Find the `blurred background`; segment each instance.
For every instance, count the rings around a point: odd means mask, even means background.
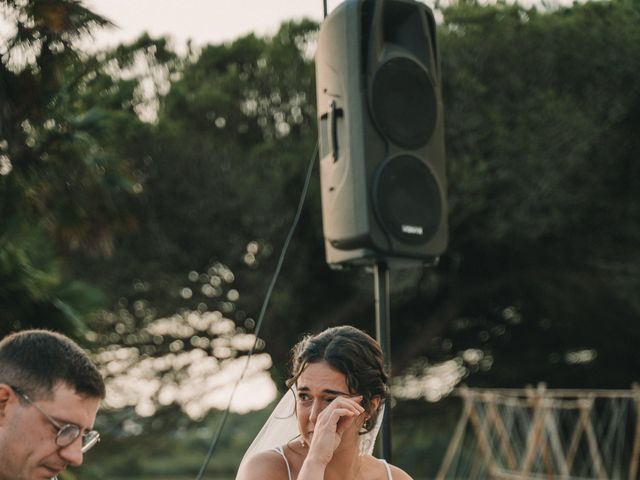
[[[234,31],[210,3],[206,13],[187,2],[172,2],[195,18],[191,38],[187,19],[180,30],[122,31],[105,1],[1,0],[0,83],[0,335],[31,327],[52,328],[74,337],[93,355],[107,379],[109,394],[95,424],[103,439],[81,469],[65,473],[62,479],[188,479],[196,476],[254,339],[256,320],[296,206],[317,134],[313,58],[322,12],[321,2],[295,2],[310,8],[287,11],[284,1],[254,17]],[[391,341],[393,377],[393,461],[419,479],[435,478],[464,408],[456,387],[524,389],[544,383],[548,389],[631,390],[640,368],[640,246],[640,4],[638,0],[521,4],[464,0],[429,5],[436,11],[444,87],[450,238],[448,250],[436,268],[391,271]],[[270,304],[250,368],[234,399],[231,415],[206,473],[210,480],[232,479],[242,455],[284,388],[289,348],[305,333],[350,323],[375,335],[372,275],[364,270],[331,271],[324,259],[317,164],[303,213]],[[129,1],[121,19],[133,18],[142,3],[154,18],[155,2]],[[197,36],[204,17],[218,39]],[[269,23],[250,24],[258,17]]]

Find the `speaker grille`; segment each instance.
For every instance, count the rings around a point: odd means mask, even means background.
[[[382,164],[374,180],[373,199],[375,209],[381,223],[386,231],[405,244],[418,245],[427,243],[437,231],[441,220],[441,198],[438,184],[431,170],[421,161],[417,157],[409,155],[402,155],[393,158]]]
[[[436,124],[437,102],[433,85],[425,70],[412,60],[404,57],[396,57],[384,63],[376,72],[372,86],[372,104],[373,114],[377,123],[385,135],[397,144],[405,148],[415,149],[426,144],[432,136]]]

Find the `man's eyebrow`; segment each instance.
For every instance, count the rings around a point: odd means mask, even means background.
[[[78,427],[82,431],[88,431],[94,429],[91,427],[86,427],[79,424],[75,422],[61,419],[60,417],[55,416],[51,416],[54,420],[60,424],[60,426],[71,425]]]
[[[78,427],[82,429],[83,427],[80,425],[76,423],[71,421],[65,420],[57,416],[53,416],[52,414],[51,418],[52,418],[62,426],[67,425],[73,425]]]

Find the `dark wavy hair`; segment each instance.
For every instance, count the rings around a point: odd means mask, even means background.
[[[23,331],[9,335],[0,342],[0,382],[19,388],[34,399],[52,397],[54,388],[62,383],[74,389],[76,393],[84,396],[103,399],[105,395],[105,384],[99,372],[85,352],[74,341],[63,335],[52,331],[36,329]]]
[[[366,333],[352,326],[339,326],[327,329],[318,334],[305,336],[292,350],[290,376],[286,383],[288,387],[293,387],[308,364],[321,362],[325,362],[333,368],[345,375],[348,388],[352,394],[363,395],[362,405],[370,416],[364,427],[364,433],[370,431],[375,425],[380,407],[388,396],[388,376],[384,364],[384,356],[379,344]],[[373,412],[372,399],[376,397],[380,399],[379,407]]]

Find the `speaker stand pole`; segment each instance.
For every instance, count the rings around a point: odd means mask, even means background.
[[[389,337],[390,331],[389,283],[389,272],[387,264],[383,260],[378,260],[374,267],[375,308],[376,318],[376,333],[377,339],[380,344],[385,357],[385,362],[387,371],[391,376],[391,353]],[[384,415],[381,427],[382,453],[382,457],[389,462],[392,462],[391,453],[391,402],[389,398],[386,404]]]

